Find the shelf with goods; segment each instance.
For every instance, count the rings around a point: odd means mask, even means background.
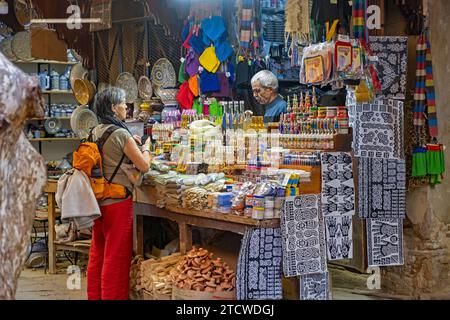
[[[61,210],[57,208],[55,199],[58,180],[48,179],[46,186],[43,191],[47,193],[47,211],[37,210],[38,216],[46,217],[48,220],[48,238],[49,266],[48,266],[50,274],[56,274],[56,251],[59,250],[75,252],[84,254],[88,254],[90,246],[90,240],[82,240],[66,242],[57,241],[55,227],[57,218],[60,218]]]
[[[78,241],[63,242],[59,242],[55,241],[54,244],[56,250],[60,250],[74,252],[85,254],[89,254],[91,240],[76,240]]]
[[[72,90],[58,90],[41,90],[46,110],[42,117],[27,119],[27,124],[26,133],[31,143],[43,157],[49,168],[51,162],[57,160],[58,162],[63,159],[71,152],[75,150],[80,140],[79,138],[71,136],[71,131],[70,121],[72,112],[77,104],[74,96]],[[47,188],[43,191],[47,194],[47,209],[38,208],[36,215],[35,220],[42,223],[48,221],[48,246],[49,256],[56,260],[56,254],[51,253],[55,247],[52,243],[56,240],[54,227],[56,219],[60,219],[61,214],[60,210],[56,207],[55,197],[57,180],[47,184]],[[46,67],[49,70],[56,70],[61,74],[68,71],[65,69],[76,63],[66,62],[36,60],[34,61],[16,61],[16,65],[25,72],[29,74],[37,74]],[[67,136],[61,137],[50,135],[45,131],[45,123],[51,119],[56,119],[60,121],[61,129],[67,131]],[[49,178],[56,178],[60,176],[52,175],[50,168],[47,174]],[[64,244],[63,249],[58,246],[55,249],[62,250],[66,250],[70,244]],[[32,137],[28,133],[33,133]],[[39,134],[35,133],[39,130]]]
[[[69,94],[73,95],[73,91],[71,90],[42,90],[41,93],[46,94]]]
[[[18,60],[11,61],[17,64],[41,64],[60,65],[74,65],[78,63],[79,62],[69,61],[63,61],[47,60],[38,59],[34,60],[26,61]]]
[[[70,117],[54,117],[44,116],[46,117],[38,118],[31,118],[26,120],[29,121],[41,121],[49,119],[56,118],[62,120],[69,120],[72,118]]]
[[[61,159],[69,153],[76,149],[78,138],[74,137],[71,131],[70,121],[72,112],[78,105],[71,89],[67,90],[59,90],[59,83],[56,78],[53,82],[58,82],[58,88],[55,83],[55,89],[41,89],[41,93],[45,101],[45,112],[44,117],[28,119],[27,123],[28,125],[26,132],[28,138],[43,156],[46,161],[58,160]],[[24,71],[31,74],[38,74],[42,72],[47,73],[49,78],[51,70],[61,75],[68,72],[67,68],[76,63],[68,62],[49,61],[41,60],[36,60],[27,62],[18,62],[17,65]],[[49,135],[45,130],[45,122],[51,119],[56,119],[60,121],[61,130],[64,136],[57,136]],[[53,141],[63,141],[68,143],[61,143],[50,145],[47,143],[45,148],[43,148],[42,142],[51,142]],[[52,83],[52,79],[48,78],[44,83],[47,85]],[[43,85],[42,80],[40,85]]]
[[[60,138],[35,138],[29,139],[30,142],[34,142],[45,141],[49,142],[54,141],[78,141],[81,139],[77,137],[62,137]]]

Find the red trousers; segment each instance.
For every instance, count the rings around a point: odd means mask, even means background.
[[[102,216],[95,220],[93,228],[91,245],[87,270],[87,292],[88,300],[127,300],[129,291],[129,274],[132,255],[133,219],[133,214],[132,197],[128,199],[114,204],[100,207]]]

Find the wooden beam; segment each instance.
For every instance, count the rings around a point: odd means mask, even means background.
[[[133,234],[135,234],[134,249],[135,254],[139,255],[144,256],[144,217],[140,215],[136,215],[138,216],[135,216],[135,228],[136,232]]]
[[[214,221],[220,221],[233,223],[239,225],[249,226],[259,228],[274,228],[279,227],[280,223],[279,219],[260,220],[256,220],[248,217],[231,214],[223,214],[208,210],[201,211],[192,209],[188,209],[180,207],[169,207],[171,206],[165,208],[164,212],[171,212],[189,216],[204,218]],[[153,205],[153,210],[162,210],[156,207],[157,200],[159,195],[158,195],[155,187],[144,187],[136,191],[136,200],[135,204],[140,208],[139,205]],[[141,209],[143,210],[142,214],[147,216],[148,206],[147,209]]]
[[[180,251],[182,255],[186,254],[192,247],[192,229],[190,225],[183,221],[178,222],[179,228],[179,233],[180,247]]]
[[[55,207],[55,192],[48,192],[48,220],[49,224],[48,235],[48,244],[49,266],[49,274],[56,274],[56,248],[54,243],[55,239],[55,214],[56,216]],[[51,185],[50,188],[51,190]]]

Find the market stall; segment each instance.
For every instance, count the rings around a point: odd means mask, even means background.
[[[112,18],[112,3],[104,10],[110,22],[91,30],[95,59],[87,58],[89,63],[73,62],[69,78],[64,74],[64,92],[69,85],[81,107],[56,109],[60,112],[69,112],[76,139],[87,138],[90,128],[99,124],[92,108],[95,94],[111,86],[121,88],[126,94],[127,118],[124,122],[130,133],[151,141],[146,151],[151,155],[150,170],[144,174],[130,166],[120,167],[133,185],[134,227],[134,254],[130,289],[149,299],[219,298],[246,300],[283,299],[283,279],[290,279],[300,286],[295,298],[302,300],[332,300],[331,265],[349,266],[361,272],[371,268],[401,266],[405,264],[403,225],[406,218],[406,196],[408,188],[441,185],[445,168],[444,147],[438,140],[438,109],[433,79],[432,46],[425,27],[418,37],[384,35],[384,29],[372,27],[373,22],[386,17],[370,16],[368,0],[340,1],[317,0],[259,1],[219,1],[196,0],[168,13],[174,21],[163,23],[144,5],[144,17],[129,17],[122,13]],[[226,231],[242,236],[236,266],[227,265],[193,240],[194,228]],[[147,217],[176,222],[177,230],[175,252],[158,256],[148,251],[144,244],[149,232],[144,222]],[[55,180],[47,183],[49,219],[49,273],[55,273],[56,249],[88,253],[88,241],[55,243]],[[48,88],[51,75],[40,74],[42,88]],[[416,61],[411,63],[411,44],[416,46]],[[30,127],[29,138],[40,136],[40,131]],[[408,79],[408,70],[416,67],[416,79]],[[93,61],[95,66],[91,73],[84,67]],[[384,1],[374,1],[381,9],[386,10]],[[62,219],[70,219],[62,209]]]
[[[163,102],[162,123],[151,126],[154,156],[151,169],[144,177],[135,195],[136,237],[135,247],[138,254],[143,254],[143,216],[162,217],[178,223],[181,254],[185,254],[192,246],[191,226],[231,231],[244,235],[237,265],[237,299],[281,299],[281,277],[298,278],[300,282],[299,299],[327,299],[331,298],[328,262],[349,265],[364,272],[367,267],[401,266],[404,262],[402,232],[406,209],[407,169],[405,159],[404,131],[408,45],[408,37],[370,37],[363,12],[367,7],[367,1],[359,1],[337,13],[333,26],[326,20],[321,1],[314,2],[313,13],[316,19],[311,27],[298,17],[309,9],[306,1],[289,1],[275,5],[263,5],[263,28],[259,30],[261,3],[249,1],[238,7],[238,21],[234,26],[219,16],[221,7],[210,3],[203,11],[196,11],[198,3],[192,3],[191,13],[182,33],[183,55],[178,75],[179,90],[176,95],[178,106]],[[283,63],[298,68],[298,81],[301,85],[284,96],[286,107],[275,122],[267,121],[246,99],[249,92],[255,93],[251,77],[266,67],[276,74],[279,84],[295,76],[283,76]],[[284,7],[289,45],[285,50],[290,59],[277,55],[274,47],[277,32],[276,15]],[[254,281],[269,288],[263,292],[250,284],[247,273],[265,274]],[[263,243],[269,244],[270,250],[259,258],[249,255],[255,246],[264,252]],[[227,37],[227,27],[240,34],[240,43],[235,43]],[[237,49],[236,65],[230,63],[232,45]],[[430,134],[435,137],[434,111],[432,107]],[[322,283],[320,293],[313,294],[309,289]],[[417,134],[421,131],[417,112],[416,120]],[[259,54],[263,51],[269,53],[264,60]],[[413,167],[420,165],[416,155]],[[443,161],[441,152],[435,160]],[[414,169],[413,178],[420,169]],[[432,99],[433,90],[427,96]]]

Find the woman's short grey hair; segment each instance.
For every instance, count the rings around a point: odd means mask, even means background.
[[[126,102],[126,93],[123,89],[115,87],[110,87],[100,92],[95,96],[94,109],[98,117],[103,118],[110,116],[114,116],[114,113],[112,109],[112,106],[120,104]]]
[[[252,77],[251,82],[252,86],[256,83],[260,83],[261,86],[271,88],[276,91],[277,89],[278,91],[278,80],[277,78],[271,71],[267,70],[262,70]]]

